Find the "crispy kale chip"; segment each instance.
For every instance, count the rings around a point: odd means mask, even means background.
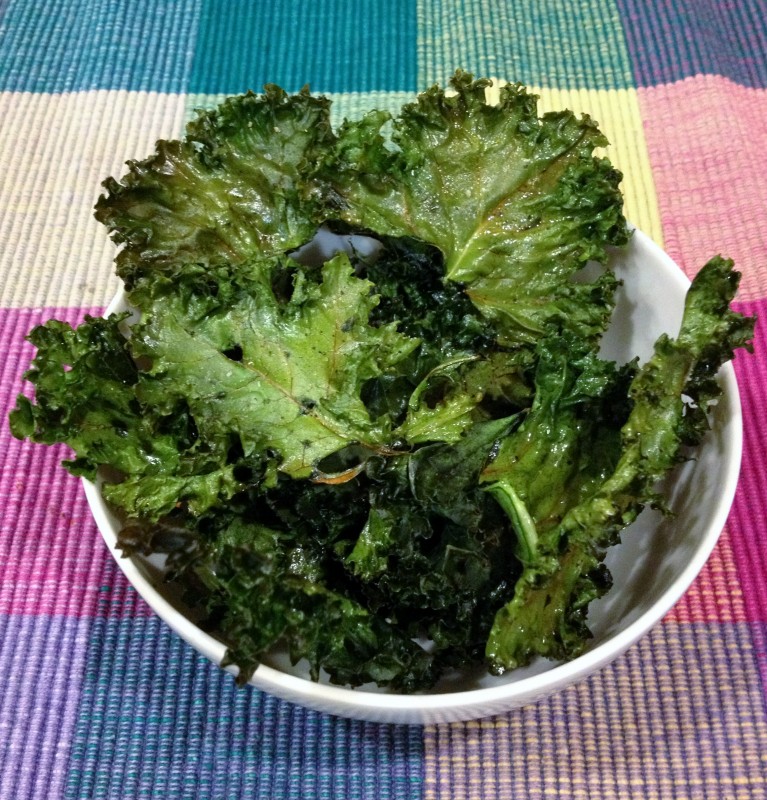
[[[107,193],[96,202],[96,217],[111,232],[114,241],[123,246],[116,259],[117,273],[130,289],[157,271],[171,272],[190,263],[206,266],[240,264],[258,256],[281,253],[296,248],[310,239],[323,215],[323,200],[311,176],[313,166],[335,142],[329,119],[329,100],[306,91],[290,96],[272,84],[260,96],[250,92],[227,100],[217,108],[203,113],[189,123],[184,140],[157,142],[157,153],[143,161],[130,161],[128,174],[119,182],[112,177],[103,182]]]
[[[387,449],[390,433],[383,419],[372,420],[360,396],[364,383],[390,371],[418,345],[418,340],[397,332],[395,323],[372,327],[366,319],[376,300],[371,282],[355,277],[349,258],[341,253],[322,266],[319,283],[308,279],[297,270],[289,299],[278,297],[273,287],[273,276],[280,263],[262,264],[261,276],[246,282],[228,304],[202,314],[192,313],[186,296],[175,289],[161,292],[146,309],[147,317],[134,331],[134,351],[151,360],[150,376],[161,382],[169,397],[176,393],[187,401],[203,438],[234,430],[246,455],[273,452],[279,469],[295,478],[308,478],[322,459],[354,442],[375,451]]]
[[[165,399],[161,409],[138,398],[141,375],[130,351],[131,345],[120,328],[125,315],[114,315],[107,319],[88,318],[76,329],[55,319],[33,329],[28,338],[39,350],[26,377],[35,387],[35,403],[21,395],[9,419],[13,435],[48,444],[64,442],[73,450],[76,458],[63,462],[71,472],[95,481],[99,469],[106,472],[105,497],[131,515],[154,516],[170,510],[181,501],[200,511],[237,490],[239,483],[235,476],[236,463],[229,457],[232,439],[231,433],[201,441],[193,418],[185,401],[180,397]]]
[[[520,428],[519,441],[507,440],[498,460],[484,474],[495,481],[489,488],[509,513],[519,537],[519,551],[524,570],[516,586],[515,598],[498,612],[487,646],[488,662],[497,673],[527,663],[535,654],[557,659],[570,659],[582,652],[590,635],[585,621],[589,603],[610,588],[610,578],[602,562],[607,548],[617,543],[621,531],[635,519],[644,506],[658,501],[656,483],[683,459],[683,445],[697,445],[707,429],[705,411],[721,392],[714,378],[719,366],[732,358],[735,349],[749,346],[755,322],[728,309],[740,277],[730,261],[716,256],[696,276],[688,293],[683,320],[676,339],[663,335],[656,343],[654,356],[637,370],[627,389],[630,411],[620,430],[619,444],[609,426],[591,444],[595,459],[584,471],[580,464],[571,478],[575,459],[559,455],[569,451],[578,426],[572,418],[572,382],[542,380],[538,386],[537,404],[525,424],[537,430],[531,435]],[[562,447],[562,429],[568,444]]]
[[[350,224],[394,236],[410,236],[436,246],[444,253],[446,278],[466,284],[470,299],[497,325],[502,336],[514,343],[536,339],[552,321],[581,335],[600,335],[608,321],[614,284],[611,274],[588,284],[574,284],[568,279],[590,261],[605,263],[609,246],[625,244],[628,237],[619,188],[621,175],[606,159],[594,157],[594,150],[608,143],[592,119],[565,112],[537,115],[537,98],[517,83],[502,86],[497,106],[485,101],[489,82],[458,72],[451,82],[453,94],[434,86],[392,120],[392,148],[380,130],[390,118],[377,110],[357,122],[349,122],[339,131],[337,149],[327,169],[338,197],[340,216]]]
[[[629,240],[616,170],[597,151],[608,143],[591,119],[566,112],[538,116],[536,98],[519,85],[502,86],[498,103],[487,102],[488,82],[458,71],[448,91],[434,86],[393,117],[380,111],[331,129],[328,99],[267,86],[198,115],[181,141],[160,141],[153,157],[130,163],[122,180],[108,179],[95,211],[120,248],[115,261],[132,312],[70,326],[55,320],[34,329],[28,338],[39,349],[27,375],[35,397],[20,396],[10,421],[14,436],[71,447],[70,472],[100,482],[105,499],[124,522],[117,541],[125,554],[166,554],[168,579],[185,586],[194,617],[223,640],[243,683],[276,647],[308,665],[310,676],[356,686],[372,682],[406,692],[428,688],[453,669],[508,670],[535,657],[572,658],[586,646],[588,604],[610,588],[603,555],[643,507],[660,502],[655,485],[707,431],[707,408],[718,397],[717,371],[751,336],[754,322],[729,310],[739,276],[725,258],[712,259],[693,282],[679,336],[660,338],[648,363],[612,364],[598,354],[618,286],[609,255]],[[337,236],[331,254],[311,259],[317,230]]]

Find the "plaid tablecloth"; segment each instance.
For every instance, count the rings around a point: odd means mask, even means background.
[[[767,317],[767,5],[759,0],[314,0],[0,0],[0,391],[0,796],[1,800],[80,798],[549,798],[706,798],[725,800],[767,798],[767,424],[764,420],[767,362],[761,325],[754,355],[735,359],[745,416],[745,451],[741,482],[726,531],[699,579],[665,620],[614,664],[578,686],[514,713],[474,722],[427,727],[369,724],[310,712],[251,689],[241,690],[157,620],[122,577],[94,526],[79,483],[58,467],[63,450],[19,443],[9,435],[7,416],[33,351],[23,338],[33,325],[52,316],[76,322],[87,312],[100,312],[118,286],[112,270],[113,246],[90,212],[105,176],[122,174],[125,159],[149,155],[157,138],[177,135],[195,108],[271,81],[293,92],[305,84],[332,97],[337,120],[373,106],[398,107],[422,88],[446,81],[455,68],[526,83],[541,95],[541,106],[591,112],[612,141],[611,158],[624,173],[627,215],[691,273],[719,251],[735,259],[744,276],[737,307]]]

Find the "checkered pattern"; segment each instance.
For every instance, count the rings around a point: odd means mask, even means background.
[[[595,116],[612,142],[609,155],[624,174],[627,215],[692,274],[717,251],[734,258],[744,274],[738,306],[767,320],[767,7],[762,0],[666,2],[662,0],[282,0],[0,0],[0,336],[5,352],[0,372],[0,798],[11,800],[182,798],[484,798],[634,800],[697,798],[750,800],[767,797],[767,438],[767,360],[763,324],[758,327],[755,355],[735,359],[744,408],[745,450],[741,481],[726,530],[700,577],[666,619],[619,660],[583,683],[526,709],[482,721],[430,727],[364,724],[306,711],[251,689],[241,690],[170,632],[127,584],[99,538],[78,483],[58,467],[63,449],[37,447],[11,439],[6,419],[33,351],[23,338],[33,325],[50,317],[76,321],[103,308],[118,286],[112,271],[113,247],[90,213],[104,176],[121,174],[125,160],[150,154],[155,139],[178,135],[194,109],[271,81],[293,92],[305,84],[332,97],[336,121],[375,106],[396,109],[418,90],[448,77],[458,66],[480,75],[524,82],[540,94],[543,109],[569,107]]]

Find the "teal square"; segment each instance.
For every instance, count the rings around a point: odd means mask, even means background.
[[[194,58],[188,91],[193,94],[235,94],[251,89],[257,92],[267,83],[277,84],[292,93],[308,83],[314,92],[386,91],[413,91],[417,89],[416,22],[416,0],[322,0],[310,3],[300,0],[265,2],[261,0],[203,0]]]

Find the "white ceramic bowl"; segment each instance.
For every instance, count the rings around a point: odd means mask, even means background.
[[[586,653],[565,664],[541,660],[500,677],[472,673],[426,694],[400,695],[373,688],[351,689],[309,680],[301,664],[293,668],[284,656],[276,655],[272,663],[259,665],[250,683],[263,691],[316,710],[371,721],[405,723],[436,723],[479,718],[500,713],[537,701],[582,679],[612,661],[656,624],[680,598],[706,562],[726,521],[734,495],[740,467],[742,436],[739,396],[733,368],[728,363],[720,372],[723,395],[713,413],[714,425],[698,452],[696,460],[687,462],[668,482],[667,491],[675,516],[669,519],[647,510],[624,534],[622,543],[611,550],[606,561],[615,579],[612,591],[591,606],[588,623],[595,635]],[[636,355],[646,359],[661,331],[676,335],[689,281],[666,253],[637,230],[627,248],[616,255],[611,266],[622,281],[614,320],[603,346],[605,356],[622,362]],[[125,575],[152,609],[182,638],[212,661],[220,665],[226,650],[223,644],[194,625],[162,579],[161,564],[137,557],[125,558],[115,548],[118,526],[95,485],[85,482],[85,493],[100,531]],[[118,296],[109,310],[117,309],[123,301]]]

